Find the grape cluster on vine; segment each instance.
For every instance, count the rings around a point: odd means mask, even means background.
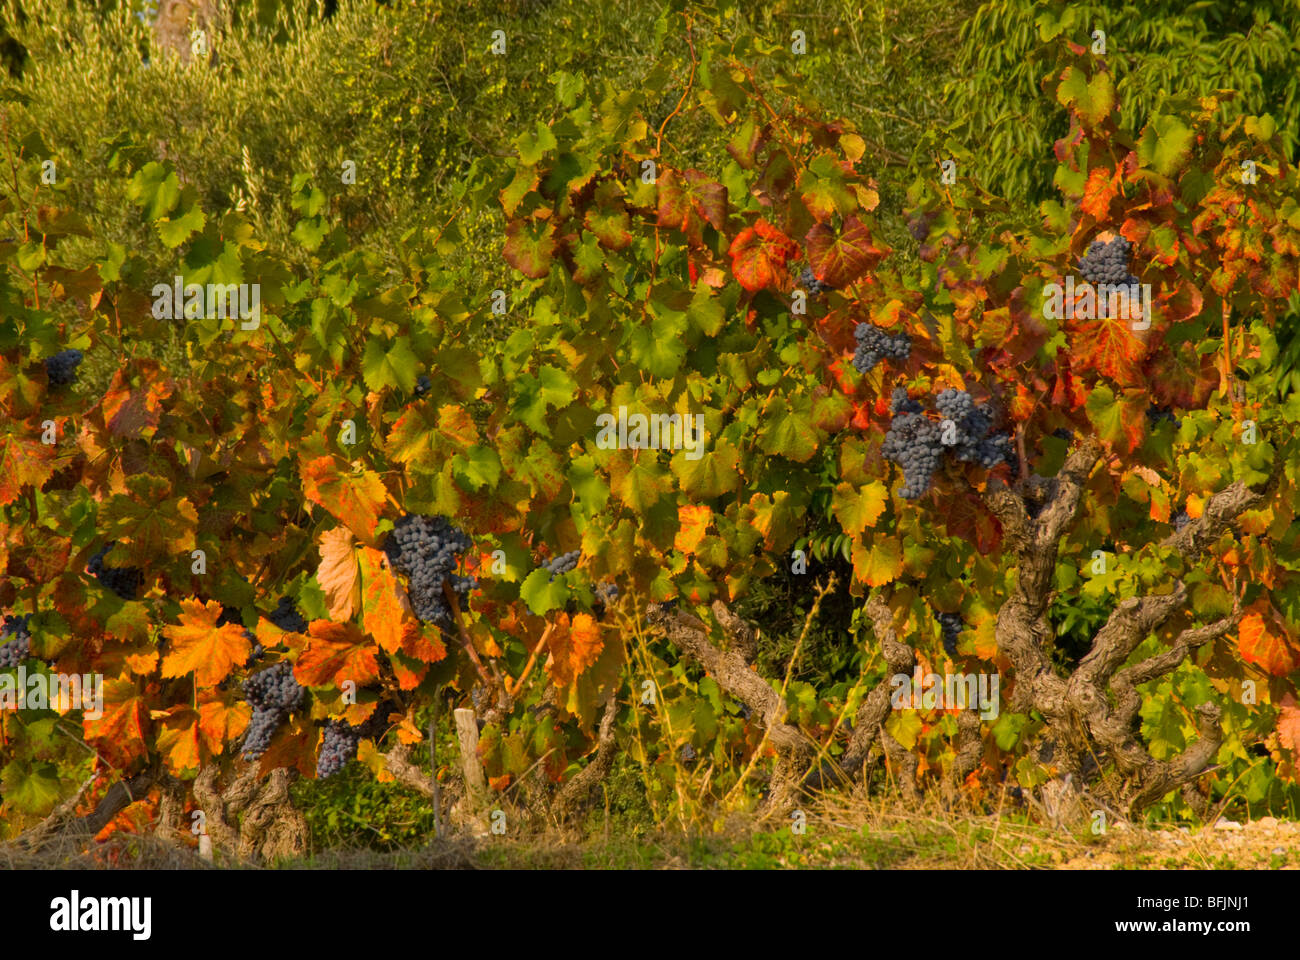
[[[868,373],[884,358],[888,358],[898,363],[904,362],[910,357],[911,337],[905,332],[893,335],[872,324],[863,322],[856,325],[854,333],[857,344],[852,363],[860,373]]]
[[[942,417],[961,424],[966,418],[975,414],[976,410],[973,399],[968,392],[951,389],[945,389],[938,394],[935,399],[935,406]]]
[[[1172,516],[1171,521],[1177,531],[1183,530],[1186,526],[1192,522],[1192,519],[1186,510],[1181,510]]]
[[[802,270],[798,279],[798,287],[807,291],[810,296],[815,297],[826,291],[834,288],[818,279],[810,266],[805,266]]]
[[[292,598],[286,595],[278,597],[277,606],[267,617],[276,627],[286,632],[299,633],[305,633],[308,628],[308,623],[300,614]]]
[[[952,423],[951,436],[943,437],[944,443],[958,461],[978,463],[988,470],[1000,463],[1009,463],[1014,469],[1019,465],[1010,437],[1005,434],[991,434],[992,418],[985,409],[976,407],[968,392],[949,389],[941,392],[936,398],[936,408],[943,418],[943,424]]]
[[[917,499],[930,490],[933,475],[939,470],[944,453],[950,453],[957,461],[978,463],[987,470],[1005,462],[1018,470],[1018,459],[1008,434],[992,434],[992,418],[986,410],[976,406],[968,393],[950,389],[940,392],[935,399],[935,407],[943,420],[937,423],[930,419],[919,402],[909,397],[906,387],[897,387],[891,396],[890,411],[893,418],[881,448],[884,457],[902,467],[905,481],[898,494],[905,499]]]
[[[88,562],[87,571],[92,575],[106,588],[123,600],[133,601],[143,581],[142,571],[134,567],[109,567],[104,564],[104,558],[116,544],[111,542],[102,547]]]
[[[1150,405],[1146,412],[1146,417],[1153,427],[1157,426],[1162,420],[1173,425],[1176,429],[1181,427],[1181,419],[1177,418],[1172,410],[1154,405]]]
[[[50,385],[56,387],[73,384],[76,380],[76,371],[83,358],[82,351],[75,349],[66,349],[44,360],[48,379]]]
[[[434,623],[449,629],[455,622],[443,591],[444,582],[450,584],[452,590],[463,599],[477,584],[475,578],[458,576],[455,572],[460,555],[472,547],[469,537],[442,516],[406,515],[399,519],[385,541],[383,549],[393,569],[408,578],[408,592],[414,613],[421,621]]]
[[[323,779],[330,777],[342,770],[345,765],[356,757],[360,740],[377,738],[383,731],[383,721],[379,709],[362,725],[354,726],[342,720],[330,720],[326,722],[317,765],[317,777]]]
[[[242,753],[248,759],[255,760],[261,757],[268,748],[276,730],[284,719],[302,704],[305,690],[294,678],[291,663],[282,661],[247,678],[243,685],[245,699],[253,709],[243,744]]]
[[[955,458],[963,462],[979,462],[987,466],[985,462],[994,451],[985,448],[991,426],[991,419],[986,411],[976,408],[968,392],[948,389],[939,393],[936,398],[935,407],[941,417],[941,435],[949,422],[953,425],[941,439]]]
[[[909,396],[907,388],[901,386],[895,388],[891,395],[890,412],[892,416],[901,413],[922,413],[924,409],[920,403]]]
[[[581,556],[581,549],[571,551],[553,558],[544,565],[546,570],[551,574],[550,581],[575,569]]]
[[[1108,242],[1098,240],[1091,243],[1087,252],[1079,261],[1079,272],[1089,283],[1117,285],[1129,285],[1138,283],[1138,278],[1130,273],[1128,264],[1132,243],[1120,235]]]
[[[929,490],[933,475],[939,468],[943,452],[938,426],[923,414],[906,412],[894,416],[881,448],[882,455],[902,467],[905,482],[898,493],[903,499],[917,499]]]
[[[965,623],[959,613],[936,612],[934,615],[942,630],[943,644],[945,650],[949,656],[957,657],[957,640],[960,634],[965,628]]]
[[[29,615],[4,615],[3,628],[0,628],[0,669],[13,669],[31,656],[30,635],[28,628]]]

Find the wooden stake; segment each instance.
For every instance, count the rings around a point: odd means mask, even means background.
[[[478,744],[478,731],[477,720],[474,710],[466,708],[458,708],[453,712],[460,747],[462,771],[467,791],[467,799],[475,816],[485,807],[487,791],[485,778],[477,752]]]

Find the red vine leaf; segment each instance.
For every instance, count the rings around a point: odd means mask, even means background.
[[[16,422],[12,425],[19,430],[29,430],[28,436],[13,434],[0,437],[0,505],[7,505],[18,499],[23,487],[29,485],[40,488],[54,472],[56,449],[54,445],[39,442],[40,430],[25,427]]]
[[[727,216],[727,195],[725,187],[699,171],[692,169],[680,174],[670,169],[665,171],[658,179],[657,225],[679,230],[691,238],[698,238],[705,221],[721,233],[724,229]]]
[[[797,246],[792,240],[766,220],[761,219],[752,227],[747,227],[738,234],[729,247],[733,273],[745,289],[754,292],[769,287],[782,272],[788,260],[797,253]]]
[[[156,428],[160,421],[163,408],[162,401],[171,395],[172,390],[156,361],[136,360],[136,372],[144,380],[143,384],[132,382],[132,371],[125,367],[117,370],[100,404],[103,420],[110,433],[117,437],[134,437]]]
[[[1279,704],[1279,715],[1276,728],[1280,745],[1300,757],[1300,708],[1293,693],[1286,693]]]
[[[149,708],[133,680],[105,679],[103,684],[104,702],[102,713],[98,718],[83,717],[83,729],[85,740],[107,761],[117,767],[130,767],[134,761],[146,757],[147,745],[145,728],[149,718]]]
[[[379,551],[367,549],[362,552],[361,562],[366,572],[363,611],[363,625],[385,651],[391,654],[405,649],[414,642],[421,632],[420,624],[413,615],[408,603],[404,602],[405,592],[395,576],[384,561],[384,555]]]
[[[1121,386],[1136,386],[1143,383],[1141,367],[1148,354],[1146,341],[1133,330],[1134,321],[1126,317],[1112,316],[1093,319],[1072,319],[1065,321],[1071,335],[1071,362],[1075,369],[1082,370],[1092,369]]]
[[[889,248],[875,246],[868,227],[855,217],[848,217],[838,232],[827,223],[815,223],[806,236],[807,252],[810,265],[818,279],[835,288],[847,287],[878,265],[889,252]]]
[[[1097,167],[1090,171],[1084,190],[1081,206],[1082,210],[1099,222],[1108,219],[1111,201],[1119,194],[1121,174],[1104,167]]]

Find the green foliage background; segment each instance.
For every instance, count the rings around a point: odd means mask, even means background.
[[[950,131],[970,147],[976,159],[973,175],[1000,196],[1017,197],[1032,205],[1053,195],[1050,179],[1035,162],[1069,129],[1065,108],[1040,95],[1043,78],[1060,69],[1060,46],[1050,42],[1061,35],[1090,46],[1093,31],[1105,32],[1105,57],[1114,74],[1124,127],[1137,130],[1168,96],[1206,95],[1217,89],[1231,89],[1239,94],[1228,115],[1274,113],[1290,158],[1295,159],[1300,130],[1300,5],[1284,0],[1247,4],[1216,0],[1187,3],[1158,0],[1143,3],[998,0],[984,4],[962,24],[957,52],[957,75],[944,87],[956,121]]]

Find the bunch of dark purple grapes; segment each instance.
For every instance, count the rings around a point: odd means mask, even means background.
[[[905,481],[898,494],[905,499],[917,499],[928,491],[945,453],[951,453],[958,461],[978,463],[988,470],[1004,462],[1018,470],[1018,460],[1008,435],[991,433],[992,419],[985,409],[975,406],[969,393],[945,389],[936,398],[936,407],[943,420],[936,422],[929,418],[919,402],[909,397],[906,387],[898,387],[892,392],[890,410],[893,418],[881,448],[882,456],[902,467]]]
[[[554,557],[543,566],[551,575],[549,580],[553,582],[556,577],[567,573],[575,569],[581,556],[581,550],[579,549]]]
[[[887,357],[897,363],[904,362],[910,357],[911,337],[905,332],[893,335],[872,324],[863,322],[856,325],[854,333],[857,344],[852,362],[855,368],[862,374],[870,372],[882,359]]]
[[[416,618],[450,629],[455,622],[443,590],[444,583],[449,584],[453,592],[463,599],[477,584],[475,578],[457,576],[456,571],[460,555],[472,547],[469,537],[441,516],[406,515],[399,519],[385,541],[383,548],[393,569],[408,578],[408,593]]]
[[[1016,467],[1018,458],[1014,452],[1010,436],[1006,434],[991,434],[992,418],[986,410],[975,406],[968,392],[947,389],[936,396],[935,405],[941,417],[941,440],[957,460],[964,462],[975,462],[988,469],[1004,462]],[[949,420],[953,425],[951,430],[945,429]]]
[[[944,647],[949,656],[957,656],[957,639],[965,627],[965,623],[959,613],[948,613],[936,611],[934,615],[941,627]]]
[[[302,704],[305,690],[294,678],[291,663],[282,661],[247,678],[243,686],[245,698],[253,709],[241,752],[247,759],[256,760],[264,754],[281,722]]]
[[[1130,273],[1128,265],[1132,243],[1120,235],[1108,242],[1098,240],[1091,243],[1087,252],[1079,262],[1079,272],[1090,284],[1129,285],[1138,283],[1138,278]]]
[[[129,601],[134,600],[143,580],[142,572],[136,567],[109,567],[104,564],[104,558],[116,544],[111,542],[102,547],[88,562],[87,571],[92,575],[105,587],[122,599]]]
[[[942,459],[943,447],[939,441],[939,427],[922,413],[905,411],[894,416],[881,448],[882,456],[898,464],[903,470],[904,482],[898,494],[905,499],[917,499],[930,489],[933,474],[938,470]]]
[[[1153,429],[1163,421],[1170,423],[1177,429],[1181,427],[1181,421],[1171,409],[1159,407],[1155,405],[1150,405],[1146,412],[1146,416]]]
[[[44,361],[50,386],[55,387],[66,386],[74,383],[77,377],[76,371],[83,358],[82,351],[75,349],[66,349],[48,358]]]
[[[798,287],[807,291],[810,297],[816,297],[825,291],[834,288],[818,279],[810,266],[805,266],[802,270],[797,282]]]
[[[361,725],[353,726],[342,720],[330,720],[326,722],[317,765],[317,777],[323,779],[338,773],[348,762],[355,759],[360,740],[378,738],[384,731],[383,709],[382,705]]]
[[[277,606],[267,617],[274,625],[283,631],[297,633],[305,633],[308,628],[308,623],[300,614],[292,598],[286,595],[281,595],[278,600]]]
[[[0,633],[0,671],[15,668],[31,656],[30,634],[28,630],[29,615],[18,616],[14,615],[5,615]]]

